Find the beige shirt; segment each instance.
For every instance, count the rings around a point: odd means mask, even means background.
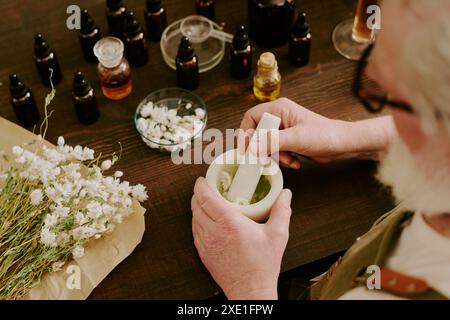
[[[392,253],[387,260],[385,266],[399,272],[425,280],[429,285],[442,294],[450,298],[450,239],[441,235],[432,229],[424,220],[422,214],[416,213],[412,219],[411,223],[403,229],[398,243]],[[339,299],[348,300],[363,300],[386,299],[403,299],[403,298],[378,290],[369,290],[364,287],[358,287],[347,292]]]

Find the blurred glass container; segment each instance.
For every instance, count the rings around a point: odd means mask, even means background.
[[[221,39],[214,36],[215,32],[212,35],[208,29],[209,24],[203,23],[205,18],[201,16],[190,16],[174,22],[165,29],[162,35],[160,43],[161,50],[164,61],[173,69],[176,70],[175,58],[176,58],[180,41],[183,36],[187,36],[191,42],[199,60],[199,72],[202,73],[212,69],[220,63],[224,56],[226,39]],[[191,22],[195,22],[195,17],[198,17],[197,29],[192,29],[196,33],[195,37],[191,34],[186,34],[181,28],[185,19],[190,19]],[[211,22],[214,31],[221,31],[220,25],[212,21]],[[195,41],[195,39],[200,39],[203,38],[201,42]],[[211,36],[204,37],[203,34],[210,34]]]
[[[249,34],[251,39],[264,48],[272,48],[279,47],[287,43],[294,20],[295,16],[296,0],[248,0],[248,14]]]

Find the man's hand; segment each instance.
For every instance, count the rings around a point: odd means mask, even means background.
[[[272,208],[270,218],[267,223],[263,224],[256,223],[242,214],[237,206],[232,205],[221,198],[208,186],[205,178],[199,178],[195,185],[191,206],[193,214],[192,227],[194,242],[200,257],[206,267],[229,299],[277,299],[277,281],[280,270],[281,261],[289,236],[289,224],[291,213],[290,205],[292,194],[288,189],[283,190]]]
[[[350,122],[330,119],[315,113],[301,106],[286,98],[281,98],[274,101],[257,105],[246,112],[240,126],[243,131],[255,129],[265,111],[281,118],[281,129],[279,133],[279,150],[255,150],[260,154],[271,154],[279,151],[279,160],[282,165],[295,169],[300,169],[300,161],[289,153],[292,152],[309,157],[319,162],[328,162],[340,159],[356,158],[371,159],[378,159],[378,155],[387,148],[395,132],[393,121],[390,116],[354,122]]]

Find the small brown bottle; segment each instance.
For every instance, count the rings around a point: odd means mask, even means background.
[[[16,74],[12,74],[9,76],[10,82],[10,99],[12,106],[17,118],[20,125],[24,127],[30,127],[35,125],[39,122],[40,116],[38,109],[36,105],[35,100],[32,93],[30,89],[25,86],[18,78]]]
[[[213,0],[196,0],[196,14],[204,16],[213,21],[215,20],[215,1]]]
[[[127,9],[123,4],[122,0],[107,0],[106,3],[107,5],[106,10],[106,14],[110,35],[123,39],[124,31],[125,16]]]
[[[134,12],[129,11],[131,12],[127,12],[125,24],[124,39],[127,56],[128,61],[132,67],[139,67],[144,65],[148,63],[148,50],[145,36],[139,23],[136,19]]]
[[[166,13],[165,9],[161,6],[161,0],[146,0],[145,18],[148,38],[153,41],[160,41],[161,36],[163,32],[167,25],[167,20]]]
[[[106,97],[113,100],[121,100],[130,94],[132,90],[131,70],[127,60],[123,57],[124,47],[123,43],[119,38],[113,37],[104,37],[94,46],[94,52],[99,61],[97,68],[97,72],[101,82],[102,91],[105,96]]]
[[[55,53],[51,49],[46,41],[42,36],[43,35],[39,33],[35,35],[34,54],[35,52],[35,61],[39,74],[41,80],[44,85],[48,86],[52,85],[50,83],[51,68],[53,70],[52,79],[53,86],[60,83],[62,79],[62,75],[59,63]]]
[[[83,9],[81,13],[81,27],[79,37],[80,42],[84,57],[87,62],[93,63],[98,61],[93,51],[93,46],[94,48],[95,43],[101,39],[101,34],[100,30],[96,25],[94,21],[86,9]]]
[[[290,63],[298,67],[306,66],[309,62],[311,43],[311,39],[312,41],[309,25],[306,19],[306,13],[300,13],[291,33],[288,52],[289,58]]]
[[[79,71],[74,74],[73,87],[72,98],[74,105],[79,121],[83,124],[88,125],[92,124],[97,121],[100,115],[97,100],[93,89],[87,79],[83,75],[80,71]]]
[[[231,74],[234,78],[241,79],[248,77],[251,73],[252,69],[252,55],[253,51],[252,46],[249,41],[248,35],[244,26],[240,26],[237,30],[233,39],[232,44],[230,50],[230,70]]]
[[[199,85],[199,75],[198,58],[193,49],[192,45],[187,37],[182,37],[178,50],[176,58],[177,82],[178,86],[190,90],[195,90]]]

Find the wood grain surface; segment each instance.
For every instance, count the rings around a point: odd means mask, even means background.
[[[104,0],[0,0],[1,23],[0,28],[0,116],[16,122],[15,116],[9,102],[8,75],[14,72],[32,89],[41,111],[47,89],[40,83],[33,59],[33,37],[36,32],[42,32],[58,56],[62,67],[64,79],[58,86],[53,106],[54,111],[47,137],[53,143],[59,135],[64,135],[68,144],[83,144],[107,155],[119,150],[119,141],[123,147],[122,159],[117,167],[125,173],[124,178],[134,184],[141,183],[149,189],[149,199],[144,205],[146,209],[146,230],[143,240],[134,253],[115,269],[92,293],[92,299],[204,299],[218,294],[220,290],[203,266],[196,252],[192,239],[190,201],[195,180],[206,173],[207,165],[174,165],[169,156],[149,149],[140,139],[134,128],[133,117],[137,105],[146,95],[155,90],[176,85],[176,74],[163,61],[158,43],[150,42],[150,63],[144,67],[132,70],[134,90],[129,97],[121,101],[110,101],[101,95],[95,65],[84,62],[76,31],[66,29],[66,8],[71,4],[77,4],[89,10],[104,35],[108,34],[106,23]],[[282,271],[290,270],[346,249],[353,243],[355,238],[367,231],[373,221],[392,206],[390,199],[373,178],[375,164],[371,162],[348,161],[325,165],[321,165],[305,161],[301,172],[284,171],[285,185],[293,191],[293,212],[288,246],[282,264]],[[341,57],[335,50],[331,41],[331,34],[336,23],[353,16],[355,0],[301,0],[297,7],[308,14],[313,37],[310,65],[298,70],[287,63],[287,46],[273,50],[278,59],[282,79],[282,95],[291,99],[316,112],[329,117],[346,120],[364,119],[370,117],[352,96],[350,90],[355,64]],[[245,111],[258,103],[253,96],[251,79],[235,80],[229,76],[227,55],[219,66],[201,76],[201,84],[196,92],[206,101],[208,109],[208,128],[237,128]],[[84,126],[78,122],[71,100],[72,75],[78,69],[90,79],[99,100],[101,116],[98,122],[90,126]],[[224,22],[225,31],[234,32],[237,26],[247,22],[247,2],[242,0],[216,0],[216,16],[218,22]],[[195,12],[194,0],[165,0],[169,23]],[[143,25],[144,0],[125,0],[127,7],[135,12]],[[257,47],[254,61],[263,50]]]

